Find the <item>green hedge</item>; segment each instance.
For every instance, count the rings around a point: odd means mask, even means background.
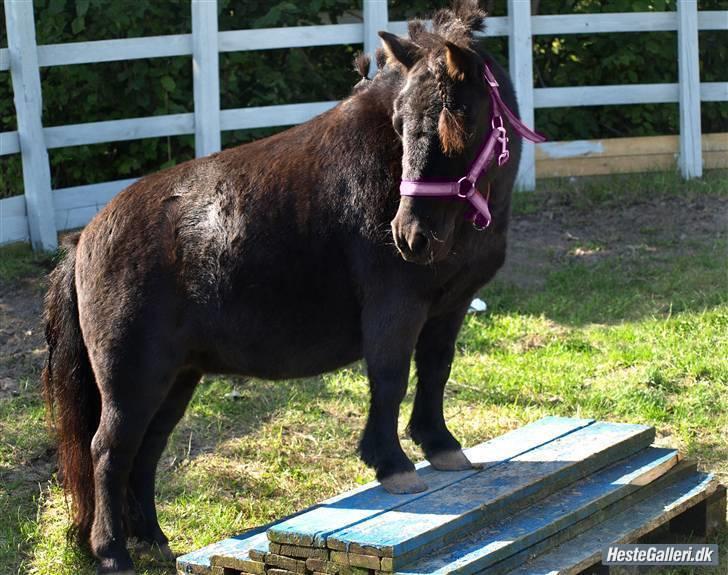
[[[48,68],[41,69],[45,125],[48,126],[192,111],[192,82],[189,56]],[[221,104],[226,108],[337,99],[346,95],[356,79],[350,63],[361,45],[229,53],[221,55]],[[537,37],[534,49],[536,86],[573,86],[618,83],[676,82],[676,35],[672,33],[643,34],[605,34],[586,36]],[[190,3],[154,0],[35,0],[38,43],[42,44],[182,33],[190,31]],[[138,176],[194,157],[192,136],[151,139],[50,150],[54,188]],[[537,110],[537,128],[555,140],[678,133],[677,105],[640,105]],[[220,30],[337,23],[361,8],[361,0],[273,0],[220,0]],[[675,9],[675,0],[540,0],[539,13],[659,11]],[[701,80],[726,81],[728,43],[723,32],[701,32]],[[0,197],[18,194],[23,189],[19,156],[0,157]],[[394,20],[427,13],[450,2],[441,0],[390,0],[390,18]],[[0,72],[0,131],[14,130],[15,123],[10,76]],[[705,132],[728,131],[728,103],[703,105],[703,128]],[[271,129],[224,132],[224,147],[272,133]],[[495,38],[488,41],[492,52],[505,64],[507,56],[507,39]],[[726,0],[703,0],[700,9],[728,9]],[[494,16],[504,14],[506,1],[484,2]],[[7,45],[4,27],[0,25],[0,45]],[[5,21],[0,4],[0,21]]]

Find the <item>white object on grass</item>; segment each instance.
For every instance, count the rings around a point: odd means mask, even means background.
[[[475,313],[484,312],[487,310],[487,306],[486,302],[479,298],[474,298],[471,303],[468,311],[471,313]]]

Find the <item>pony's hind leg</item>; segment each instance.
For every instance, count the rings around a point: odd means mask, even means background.
[[[102,400],[100,423],[92,441],[91,450],[94,467],[95,511],[90,540],[91,550],[99,561],[98,574],[133,574],[133,563],[127,550],[124,520],[128,482],[135,458],[143,442],[147,429],[170,391],[176,370],[173,359],[143,346],[130,344],[123,353],[119,347],[115,353],[100,354],[96,349],[90,354]],[[144,341],[144,338],[129,338],[125,341]]]
[[[155,479],[157,466],[172,431],[184,414],[187,406],[201,377],[201,373],[193,369],[188,369],[179,373],[167,397],[149,425],[140,448],[135,458],[129,479],[129,488],[128,493],[129,509],[130,535],[135,536],[144,547],[150,546],[152,552],[157,552],[163,559],[171,561],[174,556],[168,545],[168,540],[158,523],[155,502]]]

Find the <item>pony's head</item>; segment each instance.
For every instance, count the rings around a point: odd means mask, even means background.
[[[482,72],[484,59],[474,50],[473,33],[483,29],[485,14],[478,6],[477,0],[458,0],[451,9],[441,10],[434,15],[432,32],[427,31],[420,21],[409,22],[409,40],[384,32],[380,32],[388,62],[401,67],[405,76],[402,88],[394,102],[392,122],[403,143],[402,179],[407,180],[456,180],[463,175],[478,152],[489,124],[490,102]],[[444,259],[452,250],[455,232],[465,210],[462,202],[403,196],[391,225],[396,246],[405,260],[420,263],[430,263]]]

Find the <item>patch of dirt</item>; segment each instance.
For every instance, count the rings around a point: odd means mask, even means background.
[[[0,282],[0,400],[17,394],[23,379],[30,378],[30,384],[34,385],[42,367],[46,352],[42,321],[43,292],[45,284],[44,278],[32,277],[9,283]]]
[[[618,207],[595,206],[591,211],[558,205],[548,200],[533,214],[514,216],[511,223],[508,256],[504,267],[498,276],[524,288],[537,288],[544,285],[548,273],[556,263],[571,260],[591,262],[610,257],[660,251],[669,245],[669,253],[673,255],[689,254],[692,244],[715,240],[728,232],[728,200],[720,197],[702,196],[697,199],[677,197],[663,197]]]

